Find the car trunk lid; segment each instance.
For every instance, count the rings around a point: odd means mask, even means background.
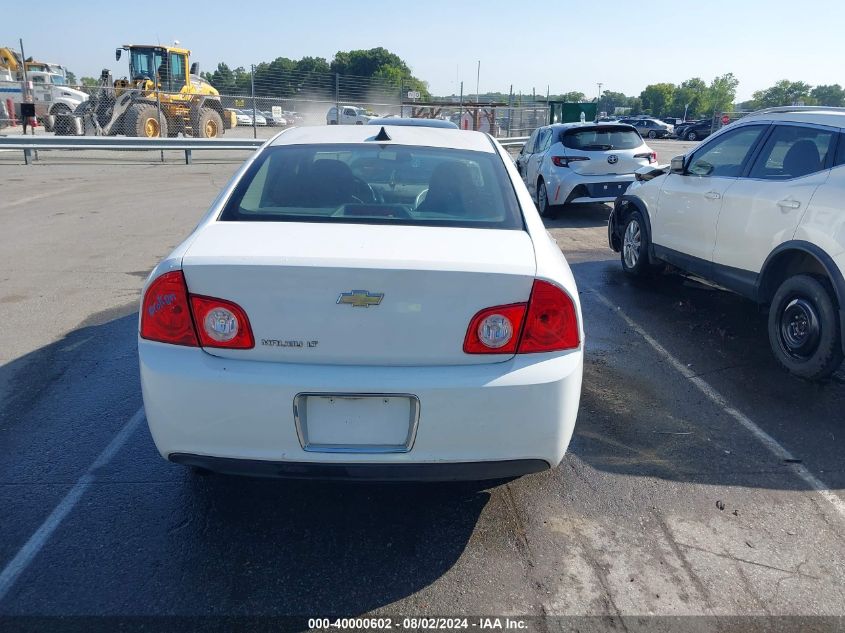
[[[462,346],[471,317],[485,307],[528,301],[536,269],[533,245],[527,232],[518,230],[282,222],[215,222],[201,229],[183,257],[183,268],[189,292],[235,302],[247,313],[256,341],[253,350],[206,349],[210,354],[230,358],[299,363],[394,365],[454,365],[504,361],[513,355],[467,355]]]

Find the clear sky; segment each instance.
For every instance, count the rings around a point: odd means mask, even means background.
[[[7,2],[0,25],[0,45],[15,45],[23,37],[26,56],[64,64],[78,76],[97,76],[105,66],[121,77],[126,71],[126,58],[115,63],[113,50],[121,44],[181,41],[204,70],[213,70],[221,60],[234,67],[285,57],[320,56],[330,60],[336,51],[382,46],[404,58],[418,78],[428,81],[433,94],[450,94],[463,79],[465,93],[475,93],[477,60],[481,60],[480,91],[507,91],[512,83],[515,92],[560,93],[576,89],[594,97],[599,82],[607,89],[636,95],[650,82],[678,82],[697,75],[709,82],[715,75],[732,72],[739,78],[738,101],[748,99],[753,92],[784,78],[816,84],[845,83],[843,64],[845,25],[845,0],[743,0],[696,2],[652,0],[641,2],[547,0],[538,2],[502,1],[385,0],[223,2],[216,0],[177,2],[101,0],[42,0],[23,11],[21,3]]]

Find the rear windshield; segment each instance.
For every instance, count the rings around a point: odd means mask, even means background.
[[[266,148],[251,166],[236,187],[220,218],[224,221],[276,221],[441,225],[483,228],[522,229],[523,223],[513,188],[499,154],[451,149],[404,146],[381,147],[377,144],[357,145],[297,145]]]
[[[621,126],[602,126],[600,127],[589,127],[564,130],[561,135],[561,142],[566,148],[588,151],[598,151],[613,150],[634,149],[642,145],[642,140],[637,131],[629,127]]]

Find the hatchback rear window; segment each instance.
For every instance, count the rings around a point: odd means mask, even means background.
[[[236,187],[220,218],[224,221],[275,221],[402,224],[487,228],[522,229],[523,223],[513,187],[498,154],[440,148],[363,145],[296,145],[267,148],[252,165]]]
[[[621,126],[602,126],[600,127],[587,127],[564,130],[561,135],[561,142],[567,148],[585,151],[599,151],[633,149],[642,145],[642,139],[635,129]]]

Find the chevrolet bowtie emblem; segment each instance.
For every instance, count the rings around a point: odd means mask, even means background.
[[[365,290],[352,290],[354,291],[341,293],[338,298],[336,303],[352,305],[354,307],[366,307],[379,305],[384,297],[384,293],[371,293]]]

